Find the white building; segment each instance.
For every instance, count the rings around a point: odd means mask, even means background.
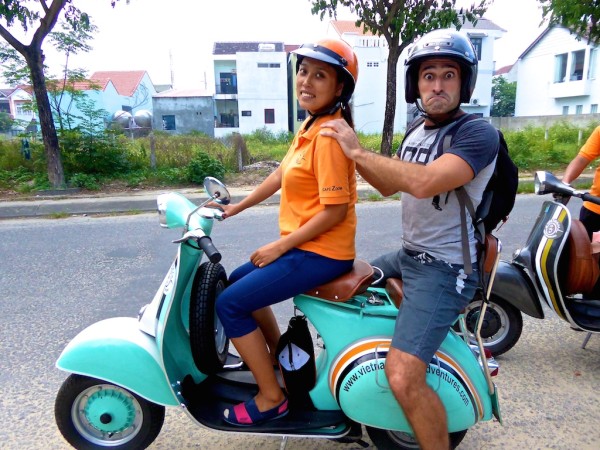
[[[551,26],[543,31],[539,37],[521,54],[518,60],[517,89],[515,111],[515,116],[564,115],[598,113],[598,105],[600,101],[600,84],[597,79],[600,72],[600,59],[598,55],[598,47],[588,43],[586,38],[579,39],[576,35],[570,33],[568,29],[558,26]]]
[[[213,49],[214,75],[216,82],[214,99],[215,103],[215,138],[236,132],[243,134],[249,134],[258,129],[265,128],[275,134],[288,131],[288,96],[287,73],[287,54],[282,42],[216,42]]]

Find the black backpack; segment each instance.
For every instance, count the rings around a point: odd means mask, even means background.
[[[484,191],[482,199],[474,214],[470,211],[476,229],[482,232],[479,225],[483,223],[483,234],[491,233],[498,228],[500,224],[506,222],[515,202],[518,186],[518,169],[510,157],[505,139],[501,131],[497,129],[499,136],[499,149],[494,172]],[[442,155],[451,145],[454,137],[463,124],[479,118],[472,114],[465,114],[457,120],[443,128],[438,134],[434,143],[438,145],[436,158]],[[410,124],[406,132],[403,140],[424,121],[424,117],[419,117]],[[456,194],[471,203],[467,195],[460,195],[458,191],[464,191],[464,187],[459,187]],[[477,236],[481,242],[483,236]],[[466,204],[467,210],[470,206]]]

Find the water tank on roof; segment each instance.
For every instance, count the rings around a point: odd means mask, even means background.
[[[271,43],[260,43],[258,46],[258,51],[261,52],[274,52],[275,50],[275,44]]]
[[[146,110],[139,110],[134,114],[133,118],[134,120],[136,125],[143,128],[151,128],[152,124],[152,115],[150,111]]]
[[[112,118],[113,122],[115,122],[124,128],[129,128],[129,127],[132,117],[131,113],[128,112],[123,110],[118,110],[113,114]]]

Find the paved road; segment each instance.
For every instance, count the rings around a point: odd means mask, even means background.
[[[140,306],[150,300],[173,256],[174,246],[169,242],[179,233],[158,228],[156,216],[143,214],[137,216],[98,218],[81,217],[62,220],[0,220],[0,283],[4,294],[0,304],[0,383],[2,391],[0,441],[5,449],[68,449],[56,428],[53,418],[53,403],[56,392],[65,375],[54,368],[54,361],[68,340],[84,326],[105,317],[136,314]],[[553,318],[543,321],[526,318],[522,337],[515,348],[499,359],[500,373],[496,380],[500,389],[504,426],[491,422],[479,424],[468,432],[460,449],[597,449],[600,439],[600,336],[594,336],[584,351],[580,347],[584,334],[571,331],[565,323]],[[280,442],[276,438],[223,434],[195,427],[181,410],[169,409],[163,430],[151,449],[278,449]],[[240,249],[240,242],[253,247],[269,239],[276,230],[276,207],[262,207],[247,211],[236,220],[231,219],[215,226],[213,238],[225,257],[224,262],[229,271],[247,257],[248,248]],[[359,256],[368,260],[386,249],[398,235],[399,201],[359,204]],[[539,208],[540,198],[524,195],[519,200],[510,220],[500,232],[507,256],[524,239]],[[359,446],[303,439],[289,439],[287,449],[355,449]]]

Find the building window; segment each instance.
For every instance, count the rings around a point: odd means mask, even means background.
[[[569,106],[567,105],[565,106],[563,106],[562,110],[562,114],[564,115],[568,115],[569,113]]]
[[[264,110],[265,124],[274,124],[275,122],[275,116],[274,109],[266,109]]]
[[[570,79],[571,81],[582,80],[583,78],[583,71],[585,55],[585,50],[580,50],[571,53],[571,62]]]
[[[588,71],[588,79],[595,79],[596,77],[596,72],[598,48],[595,48],[590,50],[590,57]]]
[[[173,115],[163,115],[162,118],[163,130],[176,130],[175,116]]]
[[[482,38],[478,37],[470,37],[470,40],[474,47],[477,58],[480,62],[481,58]]]
[[[15,104],[16,115],[21,116],[33,116],[33,112],[30,105],[20,104]]]
[[[257,67],[260,68],[280,68],[280,63],[257,63]]]
[[[563,54],[555,55],[555,72],[554,83],[561,83],[566,81],[567,61],[567,53]]]
[[[220,73],[219,75],[220,81],[219,79],[218,93],[223,94],[237,94],[237,73]]]
[[[583,110],[583,105],[576,105],[576,113],[577,115],[582,114]]]
[[[598,111],[598,104],[592,104],[590,108],[590,113],[592,114],[596,114]]]
[[[367,62],[367,67],[370,68],[375,68],[379,67],[379,62]]]
[[[241,113],[242,117],[251,117],[251,111],[244,111],[244,109]]]
[[[132,113],[132,107],[127,105],[122,105],[121,108],[121,110],[127,112]]]

